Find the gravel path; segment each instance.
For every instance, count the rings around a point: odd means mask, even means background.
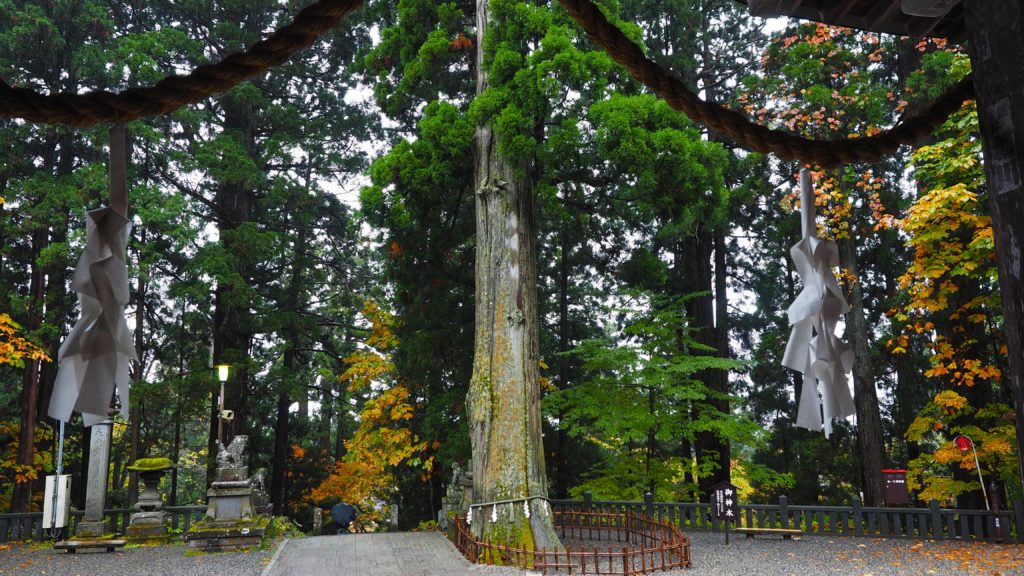
[[[654,573],[666,576],[925,576],[1024,576],[1024,546],[975,543],[841,538],[810,536],[794,540],[784,540],[774,535],[753,539],[731,536],[729,545],[725,546],[723,534],[691,533],[694,568]],[[277,548],[239,553],[187,554],[182,544],[126,549],[115,552],[89,551],[67,554],[47,548],[15,544],[0,546],[0,576],[54,575],[83,576],[258,576]],[[477,566],[473,573],[486,576],[523,576],[535,573],[499,567]]]
[[[273,554],[276,545],[267,550],[258,550],[236,553],[187,553],[187,547],[182,543],[159,546],[150,546],[122,549],[109,553],[104,550],[84,550],[71,554],[55,550],[48,546],[16,544],[0,545],[0,576],[48,576],[52,575],[69,576],[258,576]]]
[[[743,535],[730,535],[730,545],[725,545],[725,534],[690,533],[693,568],[653,573],[665,576],[924,576],[932,574],[939,576],[1024,576],[1024,545],[872,539],[864,538],[835,538],[811,536],[786,541],[779,536],[763,536],[748,540]],[[479,571],[486,576],[519,576],[534,573],[504,568],[478,566]]]

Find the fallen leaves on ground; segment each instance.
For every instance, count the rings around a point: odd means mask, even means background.
[[[1024,545],[999,545],[976,543],[967,543],[956,545],[939,545],[933,550],[924,550],[921,554],[943,561],[958,562],[961,567],[968,569],[973,573],[983,574],[992,576],[1018,574],[1024,563]]]
[[[974,542],[918,542],[908,547],[898,547],[880,546],[881,541],[873,541],[871,545],[857,544],[858,551],[876,558],[884,558],[893,567],[899,569],[915,568],[925,574],[944,574],[954,567],[973,576],[1010,576],[1024,573],[1024,545]],[[856,562],[861,561],[847,550],[835,553],[835,560],[845,562]]]

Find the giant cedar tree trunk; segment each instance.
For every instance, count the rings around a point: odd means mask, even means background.
[[[854,389],[854,398],[857,420],[857,441],[861,456],[864,503],[869,506],[881,506],[884,498],[884,489],[880,470],[887,466],[882,435],[882,429],[878,399],[874,379],[863,300],[862,285],[857,262],[855,228],[851,227],[848,235],[837,240],[840,265],[854,280],[851,285],[845,287],[851,310],[845,315],[847,335],[855,354],[853,371]]]
[[[248,405],[246,392],[248,377],[247,365],[253,334],[250,306],[235,291],[229,280],[218,282],[215,292],[213,364],[232,364],[231,376],[225,386],[225,409],[235,412],[233,421],[224,423],[224,444],[228,445],[235,435],[246,434],[247,427]],[[251,248],[239,234],[239,226],[254,219],[255,192],[248,184],[241,182],[220,182],[215,199],[221,216],[219,223],[220,241],[233,269],[234,277],[248,283],[252,276],[252,264],[248,254]],[[243,102],[229,94],[222,98],[225,115],[224,124],[226,131],[238,133],[244,148],[252,159],[258,160],[254,122],[255,112],[252,104]],[[216,392],[212,399],[208,446],[207,483],[212,482],[216,464],[219,409]],[[255,450],[255,443],[249,443],[249,450]]]
[[[989,196],[989,205],[996,248],[1003,319],[1003,331],[1006,342],[1009,370],[1005,380],[1014,392],[1019,478],[1024,482],[1024,406],[1024,260],[1021,255],[1024,238],[1024,110],[1024,72],[1020,64],[1024,55],[1024,48],[1020,41],[1020,32],[1024,24],[1024,2],[1017,0],[1002,2],[984,2],[980,0],[970,0],[963,3],[971,58],[985,161],[984,165]]]
[[[478,126],[476,134],[476,290],[474,362],[468,397],[473,464],[474,500],[479,503],[547,495],[540,412],[538,322],[534,244],[533,189],[528,165],[513,163],[502,155],[490,123]],[[531,500],[531,516],[526,519],[521,502],[513,506],[501,506],[496,523],[485,510],[473,516],[473,532],[492,541],[526,548],[561,547],[550,518],[540,500]],[[481,94],[487,85],[487,75],[483,64],[483,39],[491,20],[488,0],[477,0],[477,92]]]
[[[40,361],[32,360],[25,363],[25,368],[22,379],[22,389],[19,426],[19,440],[16,458],[16,465],[33,467],[35,450],[34,437],[39,389]],[[29,330],[37,330],[41,321],[44,286],[44,269],[37,261],[38,255],[48,244],[48,231],[40,230],[33,233],[32,246],[32,266],[30,288],[31,299],[29,321],[26,325]],[[13,488],[10,511],[14,513],[28,513],[32,487],[31,482],[16,482]]]
[[[274,516],[281,516],[286,515],[286,506],[287,458],[289,443],[289,410],[291,399],[286,390],[282,389],[279,393],[277,402],[276,421],[274,429],[274,448],[272,466],[271,490],[270,494]],[[289,356],[295,356],[290,349],[285,355]]]
[[[719,345],[719,336],[715,327],[714,304],[711,294],[712,286],[712,274],[711,263],[714,238],[711,230],[700,230],[681,241],[682,256],[680,260],[683,294],[704,293],[687,301],[686,306],[688,326],[695,329],[693,336],[699,342],[717,349]],[[713,460],[716,465],[711,474],[698,477],[698,486],[702,499],[709,499],[712,487],[720,482],[729,481],[731,476],[730,465],[731,454],[729,442],[712,432],[698,432],[695,439],[696,456],[699,461]],[[707,369],[694,375],[711,389],[724,393],[728,392],[728,371]],[[727,415],[730,407],[727,400],[711,399],[706,402]],[[724,355],[727,350],[717,350],[709,354]],[[695,413],[687,416],[695,420],[703,416]]]
[[[299,298],[302,290],[303,272],[306,266],[307,230],[301,215],[297,214],[292,224],[298,227],[298,235],[294,243],[290,288],[286,293],[285,308],[290,315],[289,324],[285,331],[287,339],[283,362],[285,374],[289,377],[298,373],[299,361],[297,349],[301,348],[302,331],[298,325]],[[282,384],[278,397],[276,423],[274,432],[275,440],[272,470],[271,497],[274,516],[287,515],[287,477],[286,473],[290,431],[289,408],[292,401],[289,386]],[[309,394],[303,394],[307,399]],[[296,208],[297,213],[301,210]]]

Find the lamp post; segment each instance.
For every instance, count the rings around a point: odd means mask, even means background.
[[[977,455],[975,446],[972,440],[967,435],[959,435],[954,440],[954,445],[962,452],[966,452],[970,449],[973,453],[975,462],[983,495],[985,502],[986,510],[991,511],[987,493],[980,468],[980,464]]]
[[[223,430],[225,407],[225,384],[229,377],[230,364],[220,364],[215,366],[218,381],[220,382],[220,389],[218,417],[218,440],[222,446],[224,441],[223,434]]]

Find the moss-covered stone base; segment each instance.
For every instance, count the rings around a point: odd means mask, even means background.
[[[125,538],[130,544],[149,545],[166,543],[169,539],[168,532],[165,525],[161,524],[131,524],[125,531]]]
[[[214,552],[244,549],[259,546],[271,527],[272,518],[263,516],[259,516],[224,522],[201,522],[193,525],[183,536],[190,549],[208,552]]]

